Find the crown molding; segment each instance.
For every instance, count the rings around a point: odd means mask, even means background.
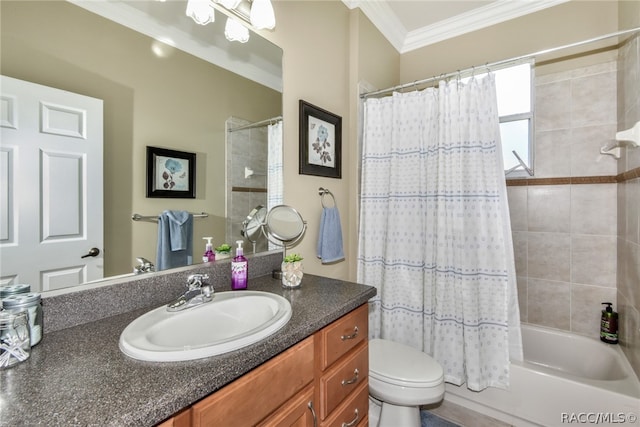
[[[407,30],[393,11],[388,5],[386,1],[347,0],[342,1],[349,9],[359,8],[393,46],[400,53],[406,41]]]
[[[407,33],[400,53],[404,53],[432,44],[497,24],[567,2],[569,0],[514,1],[510,0],[499,0],[484,6],[473,10],[416,30]]]
[[[401,54],[445,40],[497,24],[567,2],[568,0],[546,0],[526,1],[498,0],[487,5],[433,24],[408,32],[385,1],[347,0],[342,0],[351,9],[359,7],[378,29],[396,49]]]

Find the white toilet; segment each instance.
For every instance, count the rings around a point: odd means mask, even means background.
[[[369,396],[382,403],[382,409],[380,413],[378,423],[374,424],[375,416],[371,417],[372,426],[385,427],[421,427],[420,410],[420,405],[436,403],[443,399],[445,389],[443,368],[435,360],[425,353],[408,346],[388,340],[378,339],[369,340]]]

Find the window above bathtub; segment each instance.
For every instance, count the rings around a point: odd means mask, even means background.
[[[505,174],[507,178],[513,178],[533,176],[533,119],[534,113],[533,90],[533,61],[524,61],[501,68],[493,71],[496,79],[498,110],[500,118],[500,126]]]

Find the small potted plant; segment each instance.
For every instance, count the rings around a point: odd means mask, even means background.
[[[284,288],[296,288],[300,286],[303,275],[303,266],[302,262],[303,258],[299,254],[293,253],[286,256],[283,261],[281,266],[282,274],[282,284]]]
[[[231,257],[231,246],[225,243],[215,248],[215,254],[217,260]]]

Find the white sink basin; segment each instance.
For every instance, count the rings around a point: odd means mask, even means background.
[[[242,348],[268,337],[283,327],[291,317],[292,311],[290,303],[283,297],[272,293],[256,291],[229,291],[215,293],[213,301],[181,311],[168,312],[165,305],[144,314],[133,321],[125,328],[120,337],[119,345],[122,352],[135,359],[160,362],[169,361],[182,361],[214,356]]]

